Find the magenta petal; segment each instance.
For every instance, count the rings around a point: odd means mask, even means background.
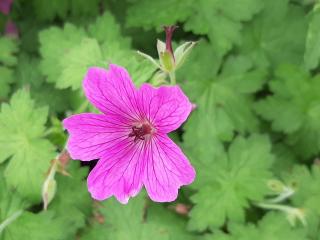
[[[158,202],[165,202],[174,201],[177,197],[180,186],[192,183],[195,177],[195,171],[181,150],[170,138],[165,135],[157,135],[150,143],[144,156],[145,157],[146,167],[144,177],[144,184],[149,195],[152,200]]]
[[[148,84],[143,84],[139,91],[135,88],[127,72],[124,68],[111,64],[109,71],[95,67],[89,69],[83,84],[85,93],[90,102],[104,114],[85,113],[71,116],[62,122],[69,133],[67,148],[72,158],[87,161],[94,159],[99,159],[98,163],[88,176],[88,188],[93,198],[101,201],[114,195],[121,203],[127,203],[130,197],[134,196],[145,186],[151,199],[158,202],[174,201],[177,197],[179,187],[189,184],[195,179],[195,171],[180,149],[166,134],[176,129],[186,120],[192,109],[191,103],[178,86],[164,86],[155,88]]]
[[[107,72],[104,68],[93,67],[89,69],[83,83],[83,87],[86,95],[90,102],[95,106],[102,112],[108,115],[116,116],[129,121],[135,121],[139,118],[139,114],[137,114],[136,90],[129,75],[125,69],[116,65],[110,64],[110,68]]]
[[[141,111],[145,113],[147,117],[154,125],[158,132],[165,133],[171,132],[176,129],[186,120],[192,109],[192,105],[188,98],[183,93],[179,86],[169,86],[171,87],[164,86],[157,88],[155,88],[148,84],[143,84],[139,91],[139,104]]]
[[[144,168],[144,162],[142,157],[144,154],[144,143],[140,142],[136,144],[132,141],[128,141],[117,145],[118,152],[108,153],[100,159],[98,163],[88,176],[88,188],[93,198],[99,200],[103,200],[114,195],[120,203],[126,204],[130,197],[136,196],[141,189],[143,184],[142,180]]]
[[[70,136],[67,143],[67,148],[70,154],[73,159],[79,159],[86,161],[99,158],[104,155],[106,151],[111,151],[115,145],[127,139],[131,129],[129,125],[124,122],[119,121],[119,119],[114,118],[100,114],[86,113],[74,115],[65,119],[63,123],[64,128],[68,130]]]

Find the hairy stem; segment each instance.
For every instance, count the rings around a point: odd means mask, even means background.
[[[173,71],[169,73],[169,76],[171,85],[175,85],[176,83],[176,79],[175,72]]]
[[[257,204],[256,205],[256,206],[266,209],[280,210],[281,211],[287,212],[295,208],[284,205],[279,204],[267,203],[259,203]]]
[[[19,217],[23,212],[23,210],[19,210],[14,213],[8,218],[3,221],[0,225],[0,235],[1,235],[4,229]]]

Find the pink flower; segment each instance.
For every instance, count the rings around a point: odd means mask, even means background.
[[[6,15],[8,15],[10,11],[13,0],[0,0],[0,12],[1,12]]]
[[[72,158],[87,161],[94,159],[99,159],[98,163],[88,176],[88,188],[93,198],[103,200],[113,195],[122,203],[127,203],[130,197],[135,197],[144,185],[151,199],[158,202],[174,201],[177,197],[180,186],[190,184],[195,179],[195,171],[181,150],[166,134],[178,128],[187,118],[192,108],[191,103],[178,86],[164,86],[155,88],[148,84],[143,84],[140,89],[136,89],[130,77],[124,68],[111,64],[108,71],[101,68],[93,67],[88,70],[83,85],[85,93],[90,102],[102,112],[102,114],[86,113],[71,116],[63,121],[63,125],[68,131],[70,135],[67,146]]]

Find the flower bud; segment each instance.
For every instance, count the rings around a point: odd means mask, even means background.
[[[159,61],[155,60],[155,59],[148,55],[138,51],[138,54],[144,57],[150,61],[154,65],[159,69],[166,74],[170,76],[171,83],[175,83],[175,71],[182,66],[186,59],[189,54],[197,42],[187,42],[177,47],[176,51],[173,51],[172,43],[172,39],[173,33],[178,26],[166,26],[164,28],[166,35],[166,42],[160,41],[162,40],[157,40],[157,49]]]
[[[191,207],[185,204],[178,203],[175,207],[176,214],[177,213],[181,215],[188,215],[189,212]]]
[[[289,222],[292,226],[295,226],[297,222],[301,222],[301,224],[305,226],[307,225],[305,213],[304,209],[298,208],[291,208],[291,209],[287,211],[287,218]]]
[[[53,199],[55,195],[57,186],[55,178],[56,168],[56,159],[52,161],[52,164],[50,168],[46,178],[43,184],[42,189],[42,198],[44,206],[43,205],[44,210],[46,210],[49,204]]]
[[[281,181],[272,179],[273,180],[269,180],[267,183],[268,188],[272,191],[278,193],[284,192],[283,191],[285,187],[283,183]]]

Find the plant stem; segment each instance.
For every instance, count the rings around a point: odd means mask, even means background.
[[[17,211],[8,218],[3,221],[0,225],[0,234],[2,233],[4,229],[19,217],[23,212],[23,210],[19,210]]]
[[[175,85],[176,83],[176,79],[175,72],[173,71],[169,73],[169,76],[171,85]]]
[[[255,204],[259,207],[266,209],[281,210],[279,211],[290,212],[288,211],[294,209],[294,208],[284,205],[279,204],[267,203],[257,203],[259,204]]]
[[[292,188],[286,187],[282,193],[276,197],[274,198],[269,200],[270,203],[278,203],[283,201],[291,197],[295,192]]]

